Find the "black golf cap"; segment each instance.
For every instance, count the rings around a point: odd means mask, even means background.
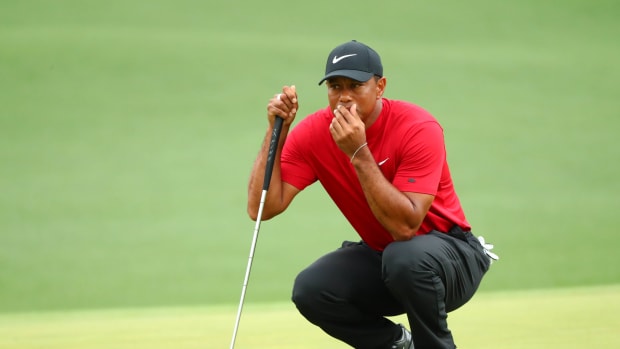
[[[354,80],[363,82],[368,81],[371,77],[376,76],[383,77],[383,69],[380,57],[377,52],[363,43],[353,40],[340,45],[332,50],[327,59],[325,73],[325,77],[319,82],[319,86],[326,80],[332,77],[341,76],[349,78]]]

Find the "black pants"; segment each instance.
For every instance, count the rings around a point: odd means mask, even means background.
[[[322,257],[300,273],[295,280],[292,299],[303,316],[333,337],[359,349],[378,349],[389,348],[401,335],[400,328],[385,317],[407,313],[416,349],[456,348],[452,335],[447,325],[447,313],[460,307],[470,299],[477,289],[484,274],[488,270],[490,262],[476,238],[469,232],[463,232],[457,227],[449,233],[432,232],[403,242],[393,242],[381,253],[373,250],[364,243],[344,242],[341,248]]]

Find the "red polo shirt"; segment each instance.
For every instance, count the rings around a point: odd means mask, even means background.
[[[470,226],[466,219],[455,191],[446,159],[446,154],[442,128],[432,115],[420,107],[410,103],[384,98],[382,111],[373,125],[366,130],[368,146],[383,174],[392,184],[402,192],[415,192],[435,195],[434,200],[417,234],[425,234],[433,230],[448,232],[455,224],[466,230],[470,230]],[[367,202],[350,159],[338,148],[330,133],[329,128],[333,115],[329,107],[309,115],[296,125],[288,135],[281,157],[281,174],[283,180],[301,190],[318,180],[343,214],[363,240],[373,249],[381,251],[394,240],[374,216]]]

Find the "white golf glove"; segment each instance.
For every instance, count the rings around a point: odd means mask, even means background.
[[[482,246],[485,254],[486,254],[489,258],[492,264],[494,260],[499,260],[499,256],[491,251],[494,247],[494,245],[492,244],[486,243],[484,237],[480,236],[479,235],[478,240]]]

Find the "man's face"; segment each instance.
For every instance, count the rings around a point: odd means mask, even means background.
[[[358,81],[344,77],[333,77],[327,80],[328,98],[331,110],[334,110],[338,106],[342,105],[349,109],[353,104],[357,104],[357,112],[361,119],[365,122],[371,118],[377,116],[380,109],[375,110],[383,94],[385,86],[385,78],[371,78],[365,82]]]

